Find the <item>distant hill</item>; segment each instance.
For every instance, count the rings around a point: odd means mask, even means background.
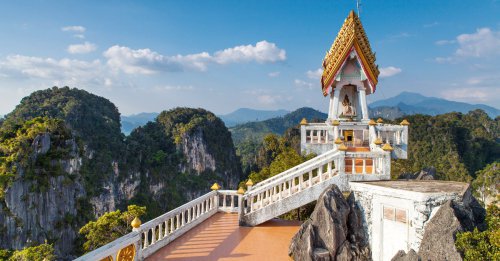
[[[276,117],[284,116],[286,114],[290,112],[286,110],[259,110],[247,108],[240,108],[233,112],[228,114],[218,116],[225,122],[226,127],[232,127],[238,124],[240,124],[255,121],[261,121]]]
[[[255,121],[261,121],[276,117],[280,117],[290,112],[286,110],[260,110],[245,108],[240,108],[235,111],[228,114],[222,115],[217,116],[221,118],[227,127],[232,127],[239,124]],[[147,122],[152,121],[160,114],[155,112],[148,113],[144,112],[142,113],[124,116],[121,115],[122,131],[125,135],[129,135],[133,129],[146,124]]]
[[[405,115],[420,114],[425,114],[434,116],[437,115],[452,112],[457,112],[466,113],[473,110],[480,109],[484,111],[492,118],[494,118],[500,114],[500,110],[493,107],[482,104],[471,104],[462,102],[450,101],[445,99],[433,97],[428,97],[417,93],[407,92],[403,92],[398,95],[390,98],[373,102],[369,105],[371,117],[380,117],[392,119]]]
[[[262,121],[252,122],[237,125],[231,128],[230,129],[234,143],[237,144],[246,139],[255,139],[259,141],[268,133],[273,133],[281,135],[289,128],[299,124],[302,118],[306,118],[308,121],[323,120],[327,118],[327,114],[321,112],[311,108],[305,107],[304,108],[300,108],[281,117],[276,117]]]
[[[145,125],[147,122],[152,121],[160,114],[155,112],[147,113],[143,112],[145,113],[141,113],[132,115],[125,116],[121,116],[122,131],[125,135],[129,135],[133,129],[137,128],[137,127]]]

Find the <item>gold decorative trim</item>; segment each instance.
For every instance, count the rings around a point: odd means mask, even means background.
[[[113,261],[113,258],[110,256],[108,256],[104,258],[99,261]]]
[[[328,92],[328,88],[332,81],[335,75],[341,67],[347,56],[353,48],[357,51],[362,62],[362,66],[367,73],[368,78],[374,87],[377,85],[379,72],[377,65],[375,63],[376,59],[375,55],[372,51],[367,37],[361,22],[356,14],[352,10],[346,19],[329,51],[327,52],[323,61],[323,72],[321,80],[323,95],[327,96]]]
[[[123,248],[118,252],[116,260],[119,261],[133,261],[135,258],[135,251],[136,253],[135,246],[132,244],[124,248]]]

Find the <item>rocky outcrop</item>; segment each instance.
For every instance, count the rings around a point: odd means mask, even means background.
[[[56,254],[60,257],[66,257],[74,248],[74,241],[77,237],[78,219],[81,199],[85,197],[85,190],[79,173],[82,163],[78,153],[76,144],[74,140],[67,140],[67,147],[71,148],[70,158],[50,163],[59,166],[63,172],[58,175],[36,180],[26,177],[26,170],[18,167],[18,176],[12,184],[6,189],[4,200],[0,201],[0,248],[13,249],[21,249],[26,246],[37,245],[45,242],[54,243]],[[51,147],[50,133],[44,133],[35,138],[32,145],[34,150],[31,157],[35,158],[48,152]]]
[[[428,167],[430,168],[425,168],[420,171],[413,173],[403,173],[397,178],[400,179],[405,179],[424,180],[434,180],[436,176],[436,168],[434,167]]]
[[[309,220],[304,223],[292,240],[289,249],[289,255],[296,260],[371,260],[371,254],[362,224],[361,215],[358,208],[356,207],[353,194],[346,200],[341,192],[336,185],[332,185],[324,191],[318,200],[315,208]]]
[[[405,255],[404,251],[401,251],[392,259],[396,261],[415,260],[462,260],[462,257],[455,247],[455,240],[457,232],[470,231],[477,227],[481,230],[485,229],[484,219],[486,214],[484,209],[468,191],[464,196],[462,201],[448,201],[442,205],[427,223],[425,226],[425,231],[417,254],[413,249]]]

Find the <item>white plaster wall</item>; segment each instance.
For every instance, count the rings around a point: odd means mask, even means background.
[[[368,238],[372,252],[372,257],[374,261],[382,260],[381,250],[383,242],[381,242],[382,224],[382,205],[389,205],[398,208],[407,210],[408,222],[408,245],[406,251],[411,249],[418,250],[425,231],[425,226],[442,204],[449,200],[462,200],[463,194],[457,193],[422,193],[406,190],[390,188],[367,184],[354,182],[349,182],[350,188],[355,196],[357,205],[359,206],[363,215],[363,224],[368,234]],[[394,237],[401,236],[394,233]]]

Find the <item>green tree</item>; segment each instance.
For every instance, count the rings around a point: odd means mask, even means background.
[[[119,210],[105,213],[95,221],[91,221],[80,229],[79,233],[84,236],[86,240],[83,246],[84,250],[88,252],[98,248],[128,233],[132,230],[130,223],[136,217],[140,217],[146,213],[146,207],[142,207],[134,205],[130,205],[124,213]]]
[[[455,244],[458,250],[459,250],[466,261],[491,260],[500,260],[500,208],[495,204],[488,206],[486,219],[487,225],[487,230],[483,231],[480,231],[476,228],[472,231],[457,233]]]
[[[483,169],[477,172],[476,173],[476,179],[472,182],[472,186],[483,203],[487,204],[487,199],[493,199],[493,201],[498,194],[500,183],[500,161],[496,161],[488,165]]]
[[[57,259],[54,253],[54,249],[52,244],[41,244],[37,246],[29,247],[22,250],[18,250],[14,251],[12,255],[8,259],[8,261],[51,261]]]

